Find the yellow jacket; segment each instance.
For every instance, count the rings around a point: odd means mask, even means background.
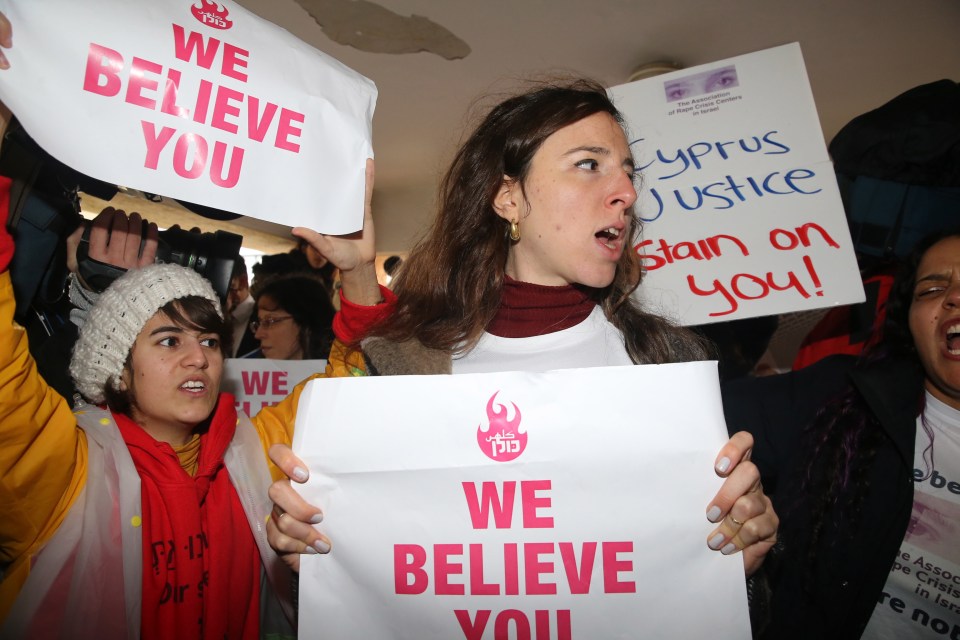
[[[80,429],[67,401],[50,388],[40,375],[30,354],[25,330],[13,321],[14,299],[9,273],[0,273],[0,479],[0,566],[5,568],[0,586],[0,620],[4,619],[29,574],[32,559],[57,530],[86,484],[88,446],[86,434]],[[297,402],[304,385],[304,380],[279,404],[263,408],[252,420],[265,453],[275,443],[291,444]],[[325,371],[312,377],[337,377],[363,374],[362,355],[348,352],[342,343],[336,342]],[[268,459],[268,466],[274,481],[284,475]]]

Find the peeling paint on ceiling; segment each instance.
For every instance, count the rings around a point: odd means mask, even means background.
[[[449,60],[462,59],[471,52],[469,45],[444,27],[418,15],[402,16],[368,0],[296,0],[319,24],[326,35],[336,42],[367,52],[395,54],[425,52],[432,53]]]

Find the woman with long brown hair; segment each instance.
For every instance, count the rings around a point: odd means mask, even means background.
[[[495,105],[461,147],[441,184],[437,218],[424,239],[411,251],[392,293],[376,286],[372,226],[368,210],[363,233],[351,239],[331,238],[301,228],[294,231],[341,268],[344,304],[335,324],[341,338],[363,351],[369,373],[387,375],[548,369],[689,361],[706,358],[706,349],[693,334],[641,309],[632,296],[643,275],[632,246],[640,227],[632,208],[636,199],[635,170],[620,116],[602,86],[584,80],[561,84],[545,84]],[[752,574],[776,539],[777,519],[760,486],[758,470],[748,461],[752,440],[747,433],[736,434],[717,456],[717,473],[727,478],[722,490],[707,508],[707,518],[718,525],[707,537],[709,546],[728,554],[744,550],[745,568]],[[305,523],[318,521],[319,510],[303,502],[287,483],[277,483],[271,493],[280,511],[291,516],[270,524],[273,547],[293,555],[304,552],[320,535]],[[372,167],[368,168],[368,190],[372,179]]]

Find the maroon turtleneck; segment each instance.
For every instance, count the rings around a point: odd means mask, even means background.
[[[486,327],[486,331],[499,337],[514,338],[524,338],[551,333],[572,327],[583,321],[592,311],[596,304],[589,296],[586,290],[571,285],[559,286],[544,286],[517,281],[505,275],[500,307],[495,317]]]
[[[592,311],[596,304],[590,297],[587,289],[571,285],[561,286],[544,286],[517,281],[505,275],[500,307],[496,315],[486,328],[487,332],[499,337],[522,338],[546,334],[569,328],[583,321]],[[341,294],[341,310],[336,314],[333,325],[336,336],[346,344],[352,344],[365,337],[371,326],[393,310],[397,298],[392,292],[381,286],[384,301],[377,305],[365,306],[352,303]]]

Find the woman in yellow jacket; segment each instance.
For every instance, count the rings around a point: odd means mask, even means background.
[[[290,572],[267,543],[266,530],[272,504],[266,492],[271,482],[285,476],[266,455],[272,444],[289,444],[300,385],[283,403],[263,409],[253,420],[236,413],[233,397],[219,392],[227,327],[211,285],[192,270],[174,265],[152,265],[126,273],[101,295],[81,331],[70,370],[77,387],[89,402],[74,409],[43,381],[29,353],[26,332],[14,322],[14,296],[7,267],[14,245],[5,228],[10,181],[0,178],[0,513],[0,560],[5,568],[0,590],[0,637],[183,638],[247,638],[294,635]],[[333,356],[327,373],[344,376],[343,361]],[[329,541],[320,540],[315,549],[329,550]]]
[[[270,460],[269,448],[288,451],[301,384],[281,404],[263,409],[254,419],[236,413],[233,396],[219,392],[228,331],[218,299],[209,283],[193,271],[174,265],[150,265],[127,272],[102,294],[82,327],[71,365],[71,376],[88,402],[74,409],[42,379],[28,349],[26,332],[13,320],[15,303],[8,267],[14,246],[6,229],[11,181],[0,176],[0,579],[0,638],[276,638],[295,635],[290,572],[266,541],[272,503],[266,492],[271,483],[287,476],[304,481],[308,472],[294,464],[283,464],[283,471]],[[325,375],[354,375],[363,368],[359,353],[348,359],[342,344],[335,342]],[[0,49],[12,45],[10,22],[0,12]],[[365,217],[370,218],[372,166],[368,167]],[[330,541],[319,535],[311,551],[329,552]],[[0,135],[11,115],[0,103]],[[352,265],[341,257],[349,291]],[[355,257],[357,265],[367,266],[366,254]],[[0,70],[10,66],[0,50]],[[369,281],[361,267],[358,282]]]

